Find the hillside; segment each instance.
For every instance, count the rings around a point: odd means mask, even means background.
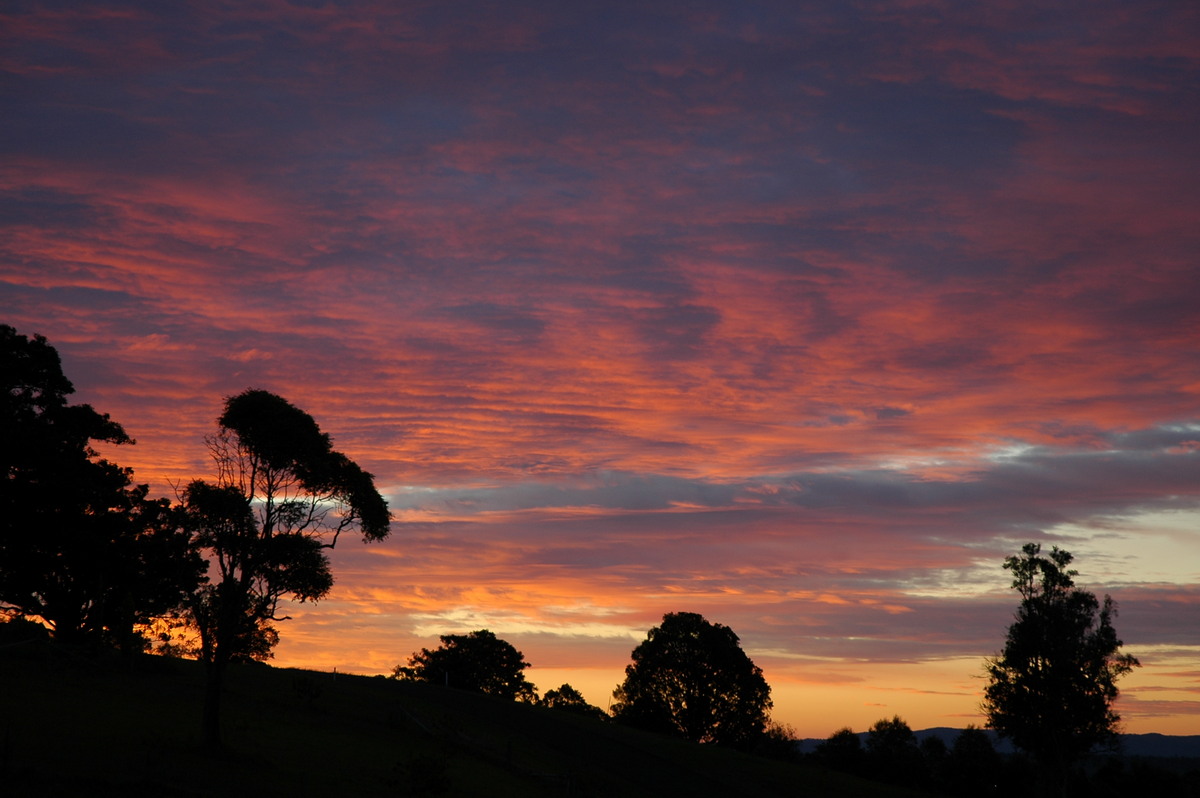
[[[433,686],[253,665],[236,668],[230,673],[224,719],[229,752],[216,756],[203,755],[197,744],[203,672],[196,662],[146,657],[131,663],[93,659],[39,643],[0,651],[0,780],[14,796],[253,796],[257,798],[342,795],[367,796],[435,795],[474,796],[780,796],[809,795],[881,798],[920,795],[809,767],[778,762],[645,734],[592,719]]]

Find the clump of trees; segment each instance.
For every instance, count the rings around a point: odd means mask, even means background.
[[[101,456],[95,446],[123,447],[135,443],[118,423],[86,404],[69,404],[74,387],[63,373],[58,353],[42,336],[26,337],[7,325],[0,325],[0,510],[0,609],[10,616],[42,619],[60,642],[113,646],[139,652],[149,643],[137,627],[177,606],[201,583],[204,566],[169,500],[148,497],[148,485],[133,484],[132,471]]]
[[[988,679],[982,706],[988,727],[1008,739],[1032,760],[1013,759],[1004,765],[985,732],[971,726],[959,734],[951,748],[931,737],[918,746],[912,730],[898,717],[878,721],[866,735],[866,745],[850,728],[840,729],[819,745],[812,757],[825,766],[903,785],[937,789],[957,795],[996,794],[1034,782],[1042,794],[1065,794],[1073,765],[1095,748],[1116,739],[1120,719],[1112,706],[1118,694],[1117,680],[1139,664],[1135,657],[1123,653],[1112,622],[1117,608],[1109,595],[1100,602],[1093,593],[1075,587],[1071,553],[1055,548],[1046,557],[1037,543],[1024,545],[1021,555],[1008,557],[1002,566],[1013,574],[1012,586],[1022,597],[1001,654],[985,662]],[[1076,784],[1086,786],[1089,779],[1078,775]]]
[[[583,695],[568,683],[564,683],[559,688],[548,690],[537,702],[539,706],[586,716],[601,720],[607,720],[609,716],[604,710],[587,702]]]
[[[869,765],[868,772],[879,780],[902,785],[915,786],[924,781],[927,768],[922,751],[918,745],[916,735],[905,721],[897,715],[890,719],[880,719],[869,730],[866,741],[866,759]]]
[[[334,585],[328,552],[346,531],[372,543],[388,537],[392,515],[369,474],[338,450],[310,415],[272,392],[248,390],[226,399],[214,434],[206,440],[215,476],[183,487],[177,504],[149,496],[148,485],[134,483],[132,471],[103,457],[97,447],[121,448],[134,443],[120,424],[86,404],[70,404],[74,386],[63,373],[59,354],[42,336],[27,337],[0,324],[0,603],[5,638],[36,639],[42,621],[58,641],[142,651],[149,645],[145,629],[153,620],[173,616],[195,634],[208,677],[203,725],[206,742],[220,744],[219,707],[224,674],[229,663],[270,658],[284,601],[319,601]],[[988,680],[982,706],[988,725],[1032,757],[1049,790],[1061,790],[1072,765],[1118,732],[1117,681],[1140,663],[1122,650],[1115,629],[1116,603],[1074,586],[1071,554],[1055,547],[1047,556],[1032,542],[1003,563],[1021,600],[1001,653],[985,663]],[[619,722],[696,741],[752,749],[767,742],[778,752],[789,749],[791,731],[770,724],[770,687],[731,629],[690,612],[668,613],[637,647],[613,696],[612,715]],[[944,785],[967,791],[984,789],[974,779],[993,770],[995,753],[983,732],[968,728],[950,750],[932,743],[920,748],[907,724],[896,717],[875,723],[864,746],[850,729],[839,730],[820,746],[815,757],[832,768],[870,773],[898,783],[918,784],[935,770]],[[597,717],[606,715],[567,683],[539,698],[521,652],[485,629],[462,635],[443,635],[441,647],[417,651],[393,677],[439,684]]]
[[[588,703],[581,693],[567,682],[539,697],[537,687],[525,678],[524,671],[530,664],[524,661],[524,655],[511,644],[483,628],[464,635],[450,634],[440,636],[441,645],[435,649],[423,648],[409,657],[408,665],[396,665],[390,677],[402,681],[416,681],[445,686],[532,704],[542,707],[607,720],[608,716],[602,709]]]
[[[650,630],[645,641],[632,651],[633,663],[626,667],[624,682],[614,690],[613,716],[618,722],[691,740],[745,748],[751,747],[764,735],[771,707],[770,688],[760,670],[741,649],[738,636],[727,626],[711,623],[696,613],[681,612],[664,614],[662,624]]]
[[[512,700],[536,702],[536,688],[524,678],[524,669],[530,666],[523,658],[523,654],[509,643],[488,630],[482,629],[463,635],[448,634],[440,636],[442,643],[437,649],[423,648],[411,656],[407,666],[396,665],[391,678],[437,684]]]
[[[149,486],[133,484],[132,471],[105,459],[95,447],[134,444],[119,423],[89,406],[68,403],[74,387],[63,373],[58,352],[41,336],[28,337],[0,324],[0,557],[0,612],[11,618],[43,621],[57,641],[142,651],[150,645],[147,628],[165,619],[184,624],[199,638],[198,654],[208,673],[203,728],[207,743],[218,746],[221,685],[226,666],[233,661],[266,659],[277,640],[280,600],[316,600],[326,595],[334,583],[326,550],[334,547],[342,531],[358,531],[367,542],[388,536],[391,516],[370,475],[337,450],[309,414],[267,391],[249,390],[227,399],[215,434],[207,440],[216,475],[213,481],[194,480],[182,492],[181,503],[148,498]],[[8,625],[5,634],[27,634],[26,627]]]
[[[699,613],[666,613],[661,626],[651,629],[645,641],[634,649],[624,682],[615,689],[612,716],[617,722],[698,742],[728,745],[787,759],[794,754],[794,733],[786,727],[769,723],[770,689],[760,670],[740,648],[738,637],[728,627],[708,622]],[[524,669],[530,666],[516,648],[485,629],[462,635],[440,635],[441,645],[435,649],[424,648],[412,655],[406,665],[396,665],[391,678],[448,686],[602,719],[609,716],[567,683],[538,698],[536,687],[525,679]]]
[[[1046,792],[1062,792],[1070,768],[1094,747],[1115,740],[1120,719],[1112,706],[1118,695],[1117,680],[1139,665],[1137,659],[1120,651],[1122,644],[1111,622],[1118,610],[1107,594],[1101,603],[1093,593],[1077,588],[1072,580],[1078,572],[1067,568],[1074,557],[1056,547],[1045,557],[1038,543],[1024,545],[1021,555],[1008,557],[1003,566],[1013,574],[1012,588],[1022,597],[1013,623],[1009,628],[1003,652],[985,663],[988,679],[982,707],[989,725],[1035,759]]]
[[[901,717],[879,720],[862,736],[847,727],[838,730],[817,746],[811,757],[812,761],[830,769],[904,787],[924,789],[966,798],[998,794],[1001,772],[1001,760],[986,733],[971,725],[958,734],[949,749],[940,738],[931,736],[918,743],[916,735]]]

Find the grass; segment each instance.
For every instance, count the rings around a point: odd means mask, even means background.
[[[146,657],[130,662],[86,657],[40,643],[0,651],[0,793],[16,796],[254,796],[258,798],[309,796],[580,796],[814,796],[880,798],[921,795],[813,767],[770,760],[647,734],[589,718],[429,685],[254,665],[234,667],[229,674],[223,716],[226,752],[205,755],[198,741],[204,672],[197,662]]]

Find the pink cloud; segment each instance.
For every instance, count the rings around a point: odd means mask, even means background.
[[[998,563],[1026,539],[1054,541],[1067,524],[1124,539],[1144,511],[1196,512],[1196,213],[1192,13],[1170,3],[1153,12],[923,4],[826,5],[779,15],[735,4],[592,14],[553,5],[518,15],[358,4],[354,13],[274,2],[197,14],[133,2],[101,12],[7,11],[4,66],[20,87],[3,143],[8,169],[0,180],[0,283],[10,324],[57,345],[81,399],[115,416],[140,443],[111,455],[161,492],[207,471],[203,445],[224,396],[251,386],[274,390],[310,412],[388,491],[400,522],[386,547],[338,550],[336,599],[306,610],[286,633],[280,661],[376,670],[431,642],[439,625],[502,624],[546,668],[621,667],[637,637],[669,611],[693,610],[730,625],[786,680],[870,685],[872,670],[993,654],[1012,608]],[[1112,589],[1122,604],[1122,633],[1141,646],[1185,644],[1168,619],[1195,608],[1194,584],[1151,585],[1136,573]],[[928,696],[930,682],[895,687]]]

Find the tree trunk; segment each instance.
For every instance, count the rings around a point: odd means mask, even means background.
[[[204,747],[210,751],[216,751],[222,748],[222,740],[220,726],[220,709],[223,687],[224,663],[213,661],[207,661],[205,671],[206,676],[202,723],[202,735]]]

